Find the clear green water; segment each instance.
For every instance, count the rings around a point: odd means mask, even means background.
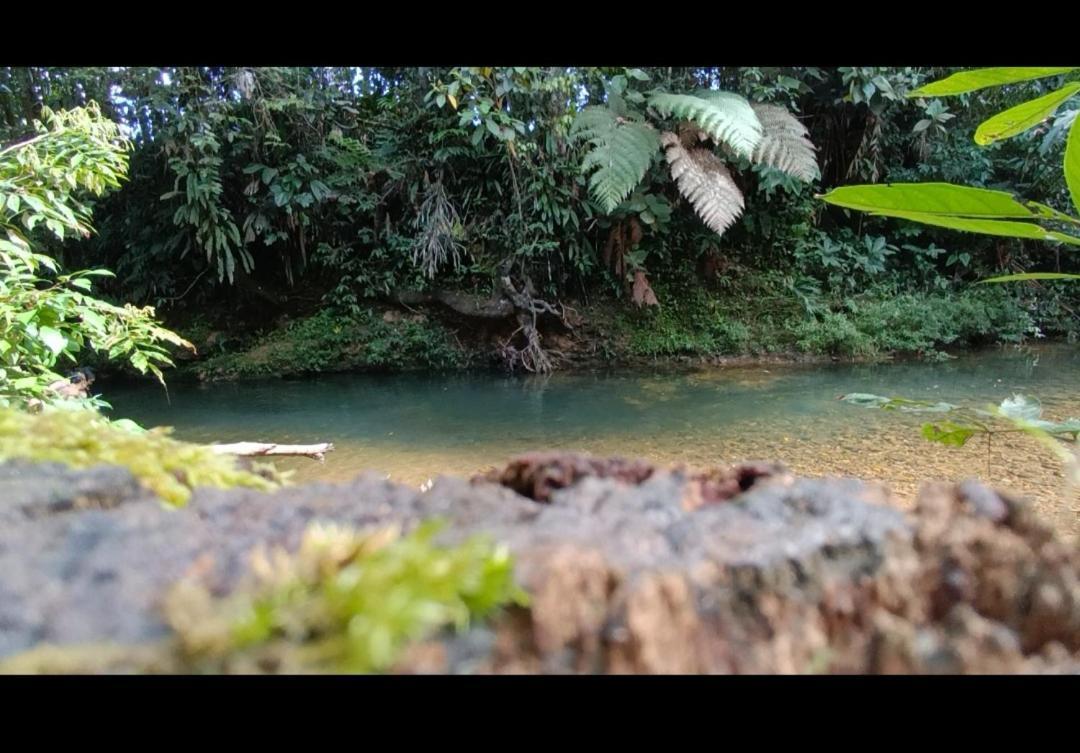
[[[1080,347],[1056,345],[1018,350],[1012,348],[971,355],[941,364],[910,362],[876,365],[778,366],[671,373],[556,374],[548,377],[378,375],[334,375],[299,381],[273,381],[171,386],[169,401],[157,385],[103,386],[117,416],[129,417],[144,425],[173,425],[177,437],[193,441],[272,441],[282,443],[334,442],[336,449],[323,464],[301,458],[279,461],[303,480],[350,478],[362,470],[376,470],[402,481],[417,484],[440,474],[468,475],[499,464],[515,453],[543,448],[646,457],[662,463],[701,465],[757,458],[778,459],[810,475],[854,475],[886,481],[902,496],[911,497],[921,480],[979,476],[1037,498],[1069,527],[1077,516],[1071,502],[1062,499],[1058,463],[1027,441],[995,443],[989,458],[984,444],[953,450],[928,444],[917,434],[922,417],[860,408],[836,401],[838,396],[851,391],[983,405],[1019,392],[1039,396],[1050,418],[1080,417]]]

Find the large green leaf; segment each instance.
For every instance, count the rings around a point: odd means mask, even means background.
[[[898,209],[874,213],[880,215],[894,217],[920,223],[967,232],[1006,237],[1024,238],[1049,242],[1059,242],[1080,245],[1080,238],[1052,231],[1030,222],[962,217],[947,215],[940,215],[922,212],[905,212]]]
[[[961,94],[989,87],[1032,80],[1067,73],[1076,69],[1073,67],[999,67],[995,68],[985,68],[957,73],[939,81],[933,82],[910,92],[907,97],[949,96]]]
[[[837,188],[818,198],[834,205],[956,230],[992,235],[1080,245],[1080,238],[1044,228],[1032,222],[1016,221],[1038,219],[1046,216],[1045,212],[1032,211],[1033,203],[1023,204],[1005,192],[940,183],[911,184],[860,185]]]
[[[1080,279],[1080,274],[1054,273],[1021,273],[990,278],[980,281],[980,284],[991,283],[1018,282],[1018,281],[1041,280]]]
[[[1014,136],[1027,130],[1051,116],[1060,105],[1080,90],[1080,82],[1074,82],[1041,97],[1020,104],[994,116],[980,124],[975,133],[975,142],[980,145],[985,145]]]
[[[1077,212],[1080,213],[1080,114],[1074,120],[1070,130],[1065,151],[1064,166],[1065,178],[1070,191],[1074,206]]]
[[[942,215],[1004,219],[1031,219],[1037,216],[1033,211],[1006,192],[942,183],[899,183],[893,184],[847,186],[834,189],[819,198],[831,204],[862,211],[889,214],[895,211],[914,212],[932,215]]]

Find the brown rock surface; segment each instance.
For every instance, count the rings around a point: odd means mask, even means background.
[[[46,644],[144,643],[168,633],[159,608],[165,589],[193,568],[204,569],[220,593],[233,588],[256,544],[296,546],[305,526],[314,519],[363,526],[444,518],[448,543],[482,531],[507,544],[517,559],[517,578],[531,595],[531,605],[461,635],[444,637],[409,649],[397,669],[404,672],[767,673],[848,672],[1076,672],[1080,667],[1080,553],[1034,519],[1026,505],[975,483],[925,488],[912,515],[897,510],[882,489],[854,480],[801,480],[768,463],[699,471],[657,468],[647,463],[538,452],[518,459],[483,479],[441,478],[426,493],[364,475],[347,484],[314,484],[269,494],[246,490],[198,490],[184,510],[166,510],[120,469],[62,470],[54,466],[0,466],[0,657]]]

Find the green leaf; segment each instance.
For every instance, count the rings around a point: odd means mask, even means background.
[[[1076,238],[1048,230],[1032,223],[1017,221],[971,218],[916,212],[905,212],[896,210],[887,212],[875,212],[875,214],[894,217],[920,223],[967,232],[1006,237],[1024,238],[1050,242],[1055,241],[1080,245],[1080,238]]]
[[[1076,116],[1070,129],[1065,152],[1064,163],[1065,178],[1076,210],[1080,214],[1080,116]]]
[[[1035,212],[1039,217],[1056,221],[1074,224],[1080,223],[1076,218],[1059,211],[1045,204],[1034,201],[1028,201],[1024,203]]]
[[[95,312],[89,309],[84,309],[80,314],[83,321],[97,330],[102,331],[106,330],[106,323],[104,318]]]
[[[67,345],[68,341],[61,332],[51,327],[43,326],[38,329],[38,337],[53,353],[57,355],[62,352]]]
[[[984,146],[999,140],[1005,139],[1023,132],[1050,117],[1061,104],[1080,90],[1080,82],[1074,82],[1046,95],[1013,107],[986,120],[976,129],[975,142]]]
[[[942,80],[925,85],[908,93],[908,98],[957,95],[989,87],[1032,80],[1067,73],[1076,69],[1072,67],[999,67],[997,68],[985,68],[957,73]]]
[[[934,442],[938,442],[948,446],[962,447],[972,436],[978,433],[977,429],[948,422],[943,422],[939,425],[926,423],[922,428],[922,434],[925,439]]]
[[[1016,222],[1012,219],[1039,219],[1047,215],[1045,211],[1033,212],[1031,206],[1040,207],[1037,203],[1022,204],[1005,192],[940,183],[912,184],[861,185],[837,188],[818,198],[834,205],[956,230],[992,235],[1080,245],[1080,238],[1044,228],[1031,222]]]
[[[1032,280],[1050,280],[1073,279],[1080,279],[1080,274],[1054,273],[1022,273],[995,277],[982,280],[978,284],[1013,282]]]
[[[899,183],[893,184],[847,186],[834,189],[818,198],[835,205],[858,210],[892,216],[894,211],[970,217],[1032,219],[1037,216],[1030,209],[1006,192],[944,183]]]

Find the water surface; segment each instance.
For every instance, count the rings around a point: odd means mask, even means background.
[[[560,449],[645,457],[658,462],[702,465],[746,459],[778,459],[806,475],[851,475],[884,481],[909,502],[921,482],[928,479],[953,480],[976,476],[1035,498],[1041,509],[1066,531],[1077,531],[1078,504],[1064,493],[1060,463],[1031,441],[1016,436],[995,440],[988,452],[984,441],[956,450],[927,443],[918,433],[926,417],[859,408],[836,400],[842,393],[863,392],[982,406],[1018,392],[1040,397],[1048,418],[1080,417],[1080,348],[1066,344],[1032,348],[994,350],[943,363],[905,362],[875,365],[777,366],[672,373],[668,371],[509,377],[487,374],[453,375],[332,375],[303,380],[171,385],[168,399],[155,384],[101,385],[117,416],[127,416],[144,425],[172,425],[178,438],[197,442],[268,441],[283,443],[334,442],[336,449],[323,464],[300,458],[281,460],[278,466],[296,470],[297,480],[350,478],[362,470],[376,470],[413,485],[440,474],[468,475],[498,465],[515,453],[538,449]]]

